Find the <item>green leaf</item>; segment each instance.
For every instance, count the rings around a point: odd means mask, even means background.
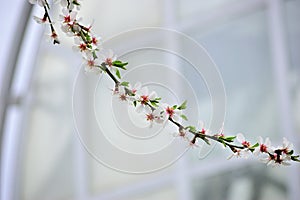
[[[193,126],[188,126],[184,129],[189,129],[189,131],[193,132],[197,132],[196,128]]]
[[[300,162],[299,157],[299,155],[295,156],[291,156],[291,159],[294,161]]]
[[[128,87],[129,86],[129,82],[121,82],[120,85],[123,86]]]
[[[113,62],[112,65],[119,68],[126,70],[125,66],[129,63],[128,62],[124,63],[121,61],[117,60]]]
[[[121,75],[119,70],[117,68],[116,72],[116,76],[120,79],[121,79]]]
[[[206,141],[206,144],[210,145],[210,143],[208,139],[204,137],[200,137],[205,143]]]
[[[186,116],[182,114],[182,115],[179,116],[186,121],[188,121],[188,120],[187,116]]]
[[[173,107],[171,108],[176,109],[177,107],[177,105],[173,105]]]
[[[219,136],[218,139],[218,141],[222,143],[224,146],[225,148],[227,146],[224,139],[224,136]]]
[[[187,100],[186,100],[177,108],[180,110],[186,109],[187,105]]]
[[[105,73],[107,68],[105,64],[105,63],[103,63],[99,66]]]
[[[95,51],[93,51],[92,54],[94,59],[98,58],[97,57],[97,55]]]
[[[206,142],[206,144],[210,145],[210,143],[208,139],[206,138],[202,139]]]
[[[224,147],[227,147],[226,143],[222,140],[222,145],[223,143]]]
[[[154,99],[157,101],[162,100],[160,99],[162,98],[158,97]]]
[[[125,91],[127,95],[131,96],[135,96],[135,93],[134,93],[130,90],[126,88],[125,87]]]
[[[87,33],[86,38],[86,40],[90,42],[91,40],[90,34],[89,36]]]
[[[155,107],[158,107],[157,102],[154,101],[150,101],[151,105]]]
[[[72,3],[78,6],[80,5],[77,1],[73,0],[73,2]]]
[[[295,152],[292,150],[290,151],[286,154],[291,155]]]
[[[249,148],[249,149],[252,153],[255,149],[255,148],[259,146],[259,143],[257,143],[255,144],[250,147]]]
[[[226,136],[228,137],[223,137],[221,138],[227,142],[234,142],[234,139],[237,137],[235,136]]]
[[[96,67],[98,67],[103,71],[105,72],[106,68],[105,66],[100,65],[96,65]]]
[[[114,60],[112,64],[115,66],[118,65],[119,67],[122,63],[122,62],[118,60],[115,61]]]
[[[160,101],[154,100],[150,100],[150,102],[160,103],[158,102]]]
[[[126,87],[124,88],[125,90],[125,94],[131,96],[135,96],[135,94],[130,90]]]
[[[259,143],[257,143],[253,145],[249,148],[254,149],[259,146]]]

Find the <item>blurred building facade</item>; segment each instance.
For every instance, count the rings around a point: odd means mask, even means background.
[[[45,41],[45,33],[48,27],[43,28],[32,21],[32,16],[42,14],[39,8],[33,8],[26,2],[15,0],[15,4],[4,3],[0,18],[2,27],[7,27],[3,34],[5,48],[1,48],[0,74],[1,102],[1,199],[44,200],[93,199],[146,199],[196,200],[201,199],[251,199],[255,200],[274,199],[282,199],[297,200],[300,195],[300,167],[296,164],[287,168],[267,168],[264,164],[251,160],[226,160],[230,152],[217,147],[205,160],[199,160],[196,151],[189,152],[171,167],[152,174],[134,175],[120,173],[102,166],[86,153],[76,136],[72,112],[72,98],[73,82],[81,62],[80,58],[71,50],[72,40],[65,40],[61,46],[55,46]],[[225,130],[229,133],[243,132],[254,141],[259,135],[264,137],[269,136],[276,143],[280,143],[282,137],[286,137],[293,142],[299,153],[300,147],[300,58],[300,28],[298,20],[300,16],[300,0],[294,0],[163,0],[102,0],[96,1],[84,0],[80,14],[89,23],[88,19],[95,20],[95,31],[105,39],[126,30],[142,27],[162,27],[178,30],[188,35],[204,46],[217,65],[222,75],[226,90],[227,99]],[[209,99],[198,99],[204,108]],[[203,115],[207,116],[209,111],[204,110]]]

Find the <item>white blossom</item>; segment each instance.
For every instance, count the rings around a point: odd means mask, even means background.
[[[87,52],[84,56],[83,54],[83,58],[85,61],[85,71],[90,73],[94,73],[98,74],[102,72],[102,71],[98,66],[100,65],[99,60],[94,58],[93,54],[91,52]]]
[[[87,52],[88,50],[88,48],[86,44],[83,40],[78,37],[75,37],[74,40],[74,46],[72,47],[74,51],[81,52]]]
[[[248,148],[252,145],[249,144],[251,143],[247,141],[246,140],[243,134],[242,133],[238,133],[236,138],[238,142],[240,142],[244,147]]]
[[[210,134],[211,131],[210,130],[205,128],[205,123],[203,121],[199,121],[200,127],[200,133],[203,134]]]
[[[97,50],[101,49],[100,48],[100,43],[101,37],[94,35],[91,36],[91,41],[92,49]]]
[[[268,137],[264,140],[266,141],[264,142],[262,137],[260,135],[259,140],[259,146],[255,148],[254,153],[253,151],[254,155],[259,155],[261,153],[267,153],[270,149],[271,151],[272,146],[271,148],[271,142],[269,138]]]
[[[76,30],[74,29],[79,29],[78,24],[76,28],[76,23],[74,23],[79,21],[76,19],[77,13],[78,12],[74,11],[69,12],[69,10],[65,8],[62,9],[62,14],[59,15],[59,18],[62,23],[61,27],[62,31],[66,33],[70,36],[73,35],[72,29],[72,27],[75,32]]]
[[[35,16],[33,16],[33,19],[39,24],[45,24],[47,22],[47,18],[42,18]]]
[[[83,0],[69,0],[69,5],[68,9],[73,10],[75,6],[76,7],[78,11],[80,9],[81,1]],[[68,5],[68,0],[55,0],[54,3],[60,3],[62,7],[67,7]]]
[[[137,82],[137,84],[136,82],[134,86],[131,86],[131,84],[128,85],[128,89],[132,92],[132,94],[136,95],[134,94],[138,93],[136,92],[140,90],[142,86],[141,82]]]
[[[283,153],[287,154],[292,150],[293,146],[294,145],[290,142],[284,137],[283,139],[283,143],[281,147],[277,148],[280,149],[284,150],[283,151]]]
[[[109,69],[114,71],[117,69],[115,68],[117,67],[113,66],[113,62],[117,59],[117,57],[113,52],[113,51],[109,49],[108,51],[102,51],[99,55],[99,59],[109,67]]]
[[[180,117],[182,113],[182,111],[175,108],[174,107],[167,104],[164,104],[163,106],[164,108],[165,113],[166,111],[167,116],[171,118],[175,121],[179,121],[180,119]]]
[[[130,99],[130,97],[127,93],[125,87],[118,87],[114,89],[113,92],[114,95],[117,96],[120,101],[129,101]]]
[[[188,135],[188,131],[187,130],[183,128],[179,128],[178,132],[176,132],[172,135],[175,137],[179,137],[187,141],[189,141]]]
[[[269,166],[276,167],[283,165],[286,166],[290,165],[289,161],[291,160],[290,157],[285,154],[281,155],[276,154],[278,153],[274,153],[270,155],[268,155],[268,156],[261,159],[261,161],[265,163]]]
[[[48,37],[52,43],[53,42],[59,44],[60,42],[58,38],[58,34],[57,36],[56,32],[52,32]]]
[[[139,113],[143,111],[143,110],[151,105],[151,101],[155,100],[157,97],[157,95],[155,91],[151,91],[150,93],[147,87],[144,87],[140,89],[142,90],[137,91],[137,95],[136,98],[139,103],[136,107],[136,111]]]
[[[71,11],[71,13],[68,9],[64,8],[62,10],[62,14],[59,15],[59,19],[63,22],[62,23],[73,25],[74,21],[76,21],[77,12],[75,11]]]
[[[154,126],[153,125],[153,123],[162,124],[166,122],[167,118],[164,111],[163,110],[163,109],[158,107],[158,108],[154,109],[156,110],[147,109],[145,109],[149,111],[146,111],[146,119],[149,123],[150,121],[150,127]]]
[[[245,158],[247,159],[250,155],[250,150],[246,148],[244,149],[236,149],[234,153],[227,158],[228,159],[230,159],[234,157],[239,158]]]

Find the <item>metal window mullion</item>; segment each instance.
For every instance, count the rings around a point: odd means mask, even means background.
[[[12,38],[3,38],[7,41],[12,40],[14,42],[9,43],[9,46],[2,46],[7,50],[6,57],[0,62],[3,64],[1,73],[1,77],[0,96],[1,101],[0,102],[0,137],[2,140],[0,144],[1,153],[0,158],[2,161],[2,154],[4,133],[4,126],[6,119],[6,112],[10,102],[10,93],[12,82],[13,82],[14,74],[16,68],[18,55],[19,56],[23,38],[24,38],[24,33],[26,28],[27,22],[28,17],[31,11],[31,5],[26,2],[22,5],[21,5],[19,10],[13,10],[15,11],[19,11],[19,17],[16,19],[20,21],[18,21],[15,26],[11,26],[14,32],[10,37]],[[15,23],[10,21],[6,23]],[[5,7],[5,3],[3,6]],[[0,176],[1,178],[1,173]]]
[[[191,182],[190,177],[187,173],[186,169],[189,168],[190,163],[188,161],[186,156],[189,156],[186,154],[183,156],[176,162],[174,170],[175,170],[174,179],[175,184],[174,185],[174,189],[175,187],[177,194],[178,192],[178,199],[181,200],[189,200],[193,199],[193,195],[190,182]],[[178,23],[176,19],[176,5],[173,0],[164,0],[163,11],[164,21],[163,19],[164,25],[164,27],[168,27],[172,28]],[[180,47],[180,41],[172,36],[170,36],[165,40],[169,49],[179,49]],[[170,56],[171,55],[166,55],[167,62],[169,66],[172,66],[180,71],[183,70],[178,65],[180,60],[176,57]],[[176,80],[171,79],[170,82],[174,82],[174,84],[178,84],[178,81]],[[177,88],[178,88],[182,87],[179,84]]]
[[[293,141],[298,147],[299,141],[295,135],[294,123],[293,121],[290,94],[290,88],[288,82],[288,71],[290,67],[289,57],[288,52],[288,47],[286,35],[285,19],[284,10],[284,0],[268,0],[268,11],[270,40],[271,52],[274,75],[274,80],[277,91],[278,103],[280,115],[281,127],[280,132],[291,141]],[[300,188],[300,173],[299,168],[295,165],[293,165],[288,172],[288,176],[289,178],[287,182],[289,193],[289,200],[295,200],[299,199],[300,193],[299,186]]]
[[[27,124],[25,119],[28,114],[32,95],[30,91],[32,76],[34,68],[34,64],[38,50],[42,33],[42,29],[36,27],[40,26],[34,26],[34,22],[30,21],[31,5],[25,1],[24,11],[19,22],[21,29],[23,30],[17,33],[21,34],[20,38],[17,52],[14,52],[14,61],[10,72],[11,77],[6,80],[9,85],[6,91],[5,98],[5,111],[3,116],[5,120],[2,120],[3,124],[3,134],[1,156],[1,200],[12,199],[20,199],[19,183],[21,179],[20,176],[20,163],[22,162],[21,151],[23,145],[22,141],[24,138],[23,134]]]

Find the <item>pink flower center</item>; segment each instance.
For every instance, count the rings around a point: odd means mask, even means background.
[[[171,107],[167,107],[166,110],[167,114],[172,118],[174,114],[175,113],[173,108]]]
[[[267,146],[265,144],[261,144],[260,147],[260,151],[263,152],[267,152]]]
[[[95,64],[94,60],[88,60],[87,62],[88,66],[93,67]]]
[[[112,65],[112,58],[106,58],[105,62],[106,62],[107,65],[111,67]]]
[[[206,132],[206,131],[203,127],[202,130],[200,132],[201,134],[205,134]]]
[[[71,22],[71,18],[70,15],[68,15],[64,17],[64,23],[70,23]]]
[[[125,94],[121,94],[119,98],[121,99],[119,100],[126,101],[127,99],[127,98]]]
[[[146,114],[146,117],[147,121],[153,121],[154,120],[154,116],[151,112],[150,114]]]
[[[134,94],[138,91],[136,89],[132,89],[131,93],[132,92]]]
[[[247,141],[243,141],[242,144],[244,147],[250,147],[250,143]]]
[[[142,95],[141,98],[141,104],[145,104],[144,105],[148,103],[149,99],[148,95]]]
[[[48,18],[44,17],[41,19],[42,23],[44,23],[48,20],[46,19]]]
[[[57,36],[56,32],[52,32],[51,36],[54,40],[55,38],[56,40]]]
[[[288,148],[284,148],[283,150],[282,148],[283,153],[288,154],[289,153],[289,149]]]
[[[81,51],[85,51],[87,49],[87,45],[85,43],[81,43],[79,46],[79,48]]]
[[[92,43],[95,45],[97,45],[98,41],[97,38],[93,37],[92,39]]]

